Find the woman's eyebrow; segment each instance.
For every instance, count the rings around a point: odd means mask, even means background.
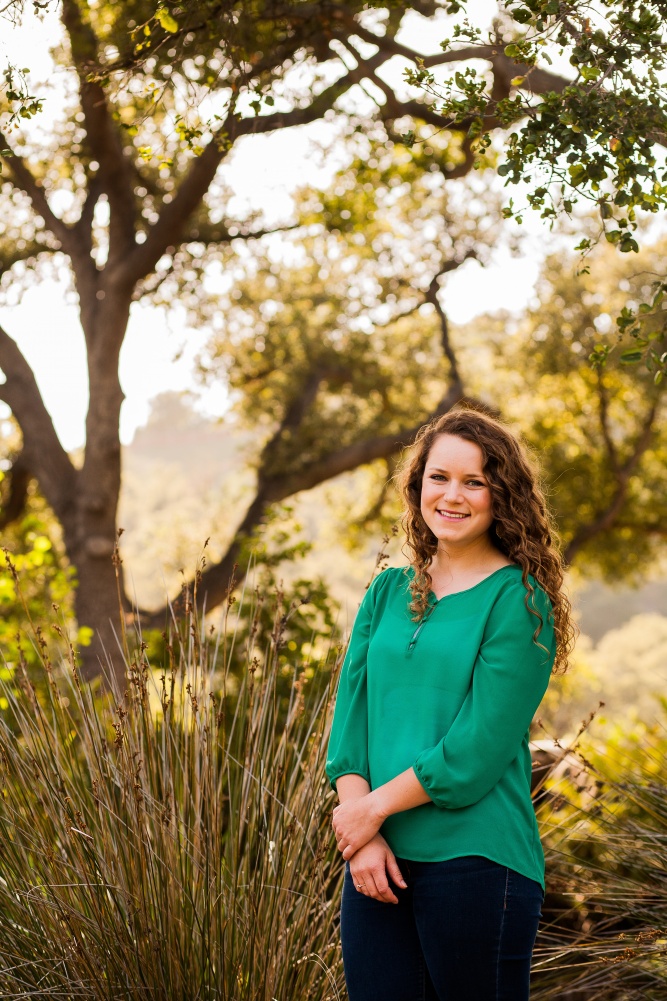
[[[442,473],[449,474],[449,471],[437,466],[427,465],[427,469],[437,472]],[[470,473],[464,474],[464,478],[485,478],[484,473]]]

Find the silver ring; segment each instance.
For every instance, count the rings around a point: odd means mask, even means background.
[[[360,883],[359,884],[355,884],[358,889],[361,889],[364,884]]]

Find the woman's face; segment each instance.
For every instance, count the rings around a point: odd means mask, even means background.
[[[474,443],[450,434],[442,434],[435,439],[427,458],[422,481],[421,512],[425,522],[438,540],[449,546],[467,546],[487,534],[493,521],[491,492],[487,477],[482,473],[483,457],[480,447]]]

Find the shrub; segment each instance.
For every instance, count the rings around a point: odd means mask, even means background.
[[[601,740],[588,736],[574,750],[582,773],[566,775],[548,784],[550,795],[537,809],[546,858],[547,890],[533,963],[534,1001],[663,1001],[667,996],[667,729],[657,722],[628,733],[620,729]]]
[[[230,665],[239,652],[208,635],[192,610],[166,643],[167,661],[162,674],[148,663],[145,644],[127,656],[127,691],[112,690],[96,702],[90,689],[80,682],[70,647],[64,672],[55,667],[43,637],[35,643],[48,684],[39,696],[22,660],[12,685],[0,683],[16,727],[0,722],[1,794],[0,801],[0,990],[3,997],[123,999],[262,999],[337,999],[342,978],[336,921],[342,869],[330,828],[332,797],[324,772],[325,720],[331,685],[319,693],[308,683],[303,666],[294,670],[283,700],[278,695],[278,676],[285,692],[285,665],[279,661],[283,631],[291,610],[277,605],[269,648],[261,662],[249,655],[243,678],[231,678]],[[234,635],[227,621],[224,636]]]

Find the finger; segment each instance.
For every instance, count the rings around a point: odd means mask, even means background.
[[[407,885],[404,879],[395,857],[389,850],[386,859],[386,869],[390,877],[396,885],[406,889]]]
[[[358,893],[368,896],[368,892],[366,888],[366,884],[359,880],[355,882],[355,888]]]
[[[374,884],[378,894],[378,898],[384,902],[398,903],[398,899],[391,889],[383,867],[373,872],[372,876]]]
[[[367,895],[366,886],[366,871],[353,872],[351,865],[350,867],[350,873],[352,877],[353,883],[357,892]]]
[[[385,902],[390,902],[389,899],[385,900],[376,883],[373,873],[366,873],[365,886],[369,896],[370,896],[374,899]],[[398,902],[394,896],[394,902]]]

